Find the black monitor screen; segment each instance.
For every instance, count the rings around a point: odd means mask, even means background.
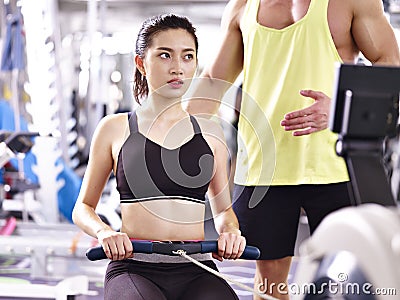
[[[351,138],[372,139],[395,135],[398,122],[399,113],[400,69],[398,67],[339,64],[336,69],[336,74],[334,86],[334,94],[332,98],[331,108],[330,127],[332,131]]]

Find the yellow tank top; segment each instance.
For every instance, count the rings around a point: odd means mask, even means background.
[[[248,0],[243,17],[242,32],[244,45],[243,94],[239,124],[237,169],[235,175],[235,183],[242,185],[278,185],[323,184],[347,181],[349,178],[344,160],[335,154],[335,143],[338,137],[328,129],[301,137],[294,137],[291,132],[286,132],[280,123],[286,113],[306,107],[314,103],[313,99],[305,98],[298,93],[302,89],[310,89],[324,92],[330,97],[333,93],[334,69],[336,62],[342,62],[332,39],[327,20],[328,0],[311,0],[307,14],[297,22],[281,30],[266,27],[257,23],[257,14],[260,0]]]

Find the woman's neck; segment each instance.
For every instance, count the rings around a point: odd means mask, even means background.
[[[149,118],[154,117],[152,118],[157,118],[169,120],[174,119],[179,119],[187,116],[187,112],[183,109],[180,98],[170,99],[157,99],[153,97],[148,97],[142,104],[139,109],[141,113],[146,115]]]
[[[148,98],[137,110],[137,119],[139,132],[148,138],[168,149],[175,149],[189,140],[193,135],[193,128],[189,118],[189,114],[182,107],[181,102],[176,100],[170,101],[167,99],[161,99],[161,101],[156,101]]]

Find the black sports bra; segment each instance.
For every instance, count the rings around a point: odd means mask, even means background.
[[[117,188],[120,194],[120,199],[121,203],[130,203],[169,198],[178,199],[184,199],[201,203],[205,203],[205,196],[211,179],[213,175],[214,160],[212,151],[202,135],[201,130],[198,123],[194,117],[190,115],[190,120],[194,130],[194,136],[187,142],[181,146],[175,149],[167,149],[147,138],[138,131],[137,117],[135,112],[128,114],[130,131],[130,135],[121,148],[118,157],[116,176]]]

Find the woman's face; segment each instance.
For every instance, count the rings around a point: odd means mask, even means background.
[[[160,32],[153,36],[151,46],[147,49],[143,63],[143,67],[149,87],[149,95],[154,94],[169,98],[180,98],[186,92],[195,73],[197,66],[197,61],[194,37],[184,29],[168,29],[168,30]]]

